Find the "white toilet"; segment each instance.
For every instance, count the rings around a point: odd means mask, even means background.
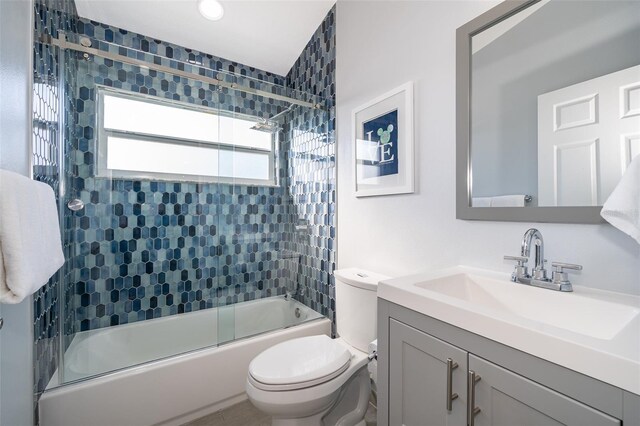
[[[376,338],[377,326],[377,282],[388,277],[354,268],[335,271],[336,285],[336,315],[338,338],[332,339],[325,335],[310,336],[290,340],[271,347],[254,358],[250,364],[246,388],[249,399],[259,409],[272,416],[272,426],[364,426],[364,419],[371,391],[371,381],[368,368],[369,363],[368,346]]]

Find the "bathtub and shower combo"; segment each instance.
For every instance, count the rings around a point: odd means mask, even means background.
[[[258,354],[274,344],[297,337],[321,334],[330,334],[331,326],[328,319],[298,302],[282,296],[278,296],[234,305],[78,333],[65,353],[64,370],[58,371],[52,380],[57,381],[60,373],[68,384],[46,391],[39,401],[42,426],[62,426],[83,425],[102,426],[125,425],[180,425],[246,399],[244,392],[249,363]]]
[[[37,133],[35,178],[51,182],[60,179],[59,208],[67,264],[58,273],[55,304],[41,303],[37,316],[59,322],[59,331],[44,330],[36,340],[36,359],[44,361],[36,388],[40,426],[180,425],[245,399],[245,383],[250,360],[267,348],[290,338],[331,333],[331,321],[318,311],[332,311],[329,280],[333,264],[334,147],[329,136],[330,115],[324,98],[291,89],[269,75],[256,75],[253,69],[224,70],[205,57],[192,61],[193,51],[155,41],[158,51],[173,49],[170,63],[129,47],[104,52],[85,46],[92,41],[68,31],[63,46],[50,36],[39,37],[36,64],[46,61],[43,52],[60,52],[56,86],[43,79],[34,85],[36,114],[52,97],[59,101],[58,129],[70,129],[58,147],[47,146],[51,141]],[[88,21],[83,28],[92,25],[97,39],[108,28]],[[43,161],[58,148],[59,161],[52,166]],[[120,31],[120,38],[139,36]],[[52,119],[38,128],[55,125]]]

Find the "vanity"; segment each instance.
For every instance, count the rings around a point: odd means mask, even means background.
[[[382,281],[378,287],[378,425],[385,426],[501,425],[510,426],[572,425],[577,426],[640,425],[640,296],[609,292],[607,282],[589,282],[590,266],[585,264],[580,286],[571,284],[571,274],[582,269],[567,252],[565,258],[545,266],[542,235],[532,227],[525,234],[520,255],[504,256],[515,263],[512,274],[460,266]],[[640,2],[572,2],[553,0],[515,0],[502,3],[457,29],[456,60],[456,218],[462,220],[602,224],[601,209],[635,156],[640,155],[640,108],[634,107],[640,88]],[[528,260],[535,249],[535,263]]]
[[[459,266],[452,268],[383,281],[378,287],[378,421],[380,425],[426,426],[431,425],[504,425],[533,426],[566,424],[579,426],[640,425],[640,297],[575,286],[573,292],[562,292],[511,282],[509,274]]]

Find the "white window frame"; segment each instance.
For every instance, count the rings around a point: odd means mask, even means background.
[[[164,106],[191,110],[219,116],[225,116],[259,122],[261,118],[216,109],[144,94],[134,93],[96,84],[96,148],[97,153],[95,163],[96,177],[138,180],[191,182],[224,183],[257,186],[278,186],[278,176],[276,172],[278,165],[278,132],[273,132],[271,140],[271,149],[267,149],[237,145],[221,142],[214,142],[149,134],[137,132],[109,129],[104,128],[104,95],[138,101],[153,103]],[[269,154],[269,179],[253,179],[211,175],[166,173],[113,169],[107,167],[108,144],[107,140],[109,136],[177,145],[195,146],[227,151]]]

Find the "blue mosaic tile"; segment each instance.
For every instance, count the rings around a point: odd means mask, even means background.
[[[63,237],[67,261],[55,283],[36,300],[36,335],[62,335],[65,348],[76,332],[172,315],[291,292],[303,302],[333,319],[335,307],[332,273],[335,265],[335,157],[334,130],[335,8],[325,19],[288,75],[280,76],[92,21],[74,18],[71,1],[56,0],[56,6],[65,13],[51,12],[50,6],[36,5],[36,36],[43,32],[55,35],[62,28],[70,40],[77,42],[80,36],[89,37],[94,47],[245,86],[316,102],[322,97],[329,110],[297,108],[288,113],[280,135],[280,187],[263,187],[201,182],[176,182],[97,179],[94,174],[96,85],[103,85],[133,92],[267,118],[285,110],[287,103],[196,81],[94,57],[87,59],[70,51],[65,57],[65,99],[64,170],[67,198],[81,198],[86,206],[80,213],[64,212]],[[35,70],[56,88],[58,61],[52,50],[36,42]],[[46,372],[38,375],[36,388],[43,389],[57,365],[57,338],[47,340],[48,346],[36,343],[36,351]],[[38,175],[56,187],[59,164],[52,162]],[[65,18],[63,25],[51,21],[55,15]]]
[[[335,283],[333,273],[335,269],[335,211],[336,189],[335,146],[335,19],[336,7],[334,6],[320,25],[287,75],[287,83],[290,88],[320,96],[327,100],[327,110],[306,111],[301,115],[293,116],[288,137],[290,145],[288,174],[293,177],[289,190],[297,211],[297,221],[309,227],[310,235],[292,240],[291,251],[302,253],[299,280],[302,291],[299,296],[300,300],[313,309],[327,316],[332,320],[335,334]]]
[[[35,41],[34,46],[33,126],[32,143],[33,178],[51,185],[57,198],[59,197],[60,173],[69,170],[62,170],[57,154],[60,144],[64,144],[71,139],[69,128],[64,128],[64,134],[60,135],[59,120],[70,121],[76,112],[73,96],[74,76],[67,72],[72,58],[60,54],[56,49]],[[61,305],[68,307],[68,300],[60,300],[60,287],[72,281],[71,275],[72,269],[67,262],[33,297],[34,327],[34,392],[36,403],[58,366],[62,313],[68,309],[62,309]],[[61,0],[37,0],[34,5],[34,40],[38,40],[39,34],[48,34],[56,37],[59,31],[74,31],[76,11],[74,3]],[[73,256],[73,245],[67,231],[63,236],[63,250],[67,260]],[[65,74],[62,94],[60,91],[61,68]],[[60,100],[65,107],[63,112],[59,110]],[[68,218],[63,217],[64,225],[70,225]]]
[[[94,284],[94,291],[90,293],[87,286],[77,287],[74,297],[75,317],[72,332],[80,331],[256,299],[295,290],[298,277],[300,257],[287,255],[288,242],[294,239],[298,213],[290,195],[287,154],[290,146],[284,131],[281,135],[280,165],[281,186],[276,188],[204,183],[181,183],[111,180],[94,178],[94,134],[96,85],[100,84],[143,94],[153,93],[157,96],[259,117],[269,117],[284,111],[289,104],[225,88],[218,90],[205,83],[94,57],[88,61],[78,60],[76,103],[83,105],[75,120],[76,154],[71,156],[76,177],[75,194],[86,203],[85,210],[74,215],[76,235],[75,283]],[[170,52],[169,66],[181,68],[178,60],[208,61],[224,79],[275,93],[287,93],[287,88],[278,87],[286,78],[194,52],[180,47],[109,27],[114,34],[120,34],[118,53],[129,54],[131,48],[138,48],[138,40],[147,40],[150,50]],[[93,37],[92,42],[102,42],[104,24],[81,20],[77,26],[80,34]],[[130,291],[137,281],[146,286],[155,283],[153,292]],[[106,290],[106,283],[114,279],[122,282],[120,291]],[[96,304],[105,304],[105,315],[94,318]],[[166,64],[166,58],[158,58],[156,62]],[[237,73],[221,75],[219,71]]]

